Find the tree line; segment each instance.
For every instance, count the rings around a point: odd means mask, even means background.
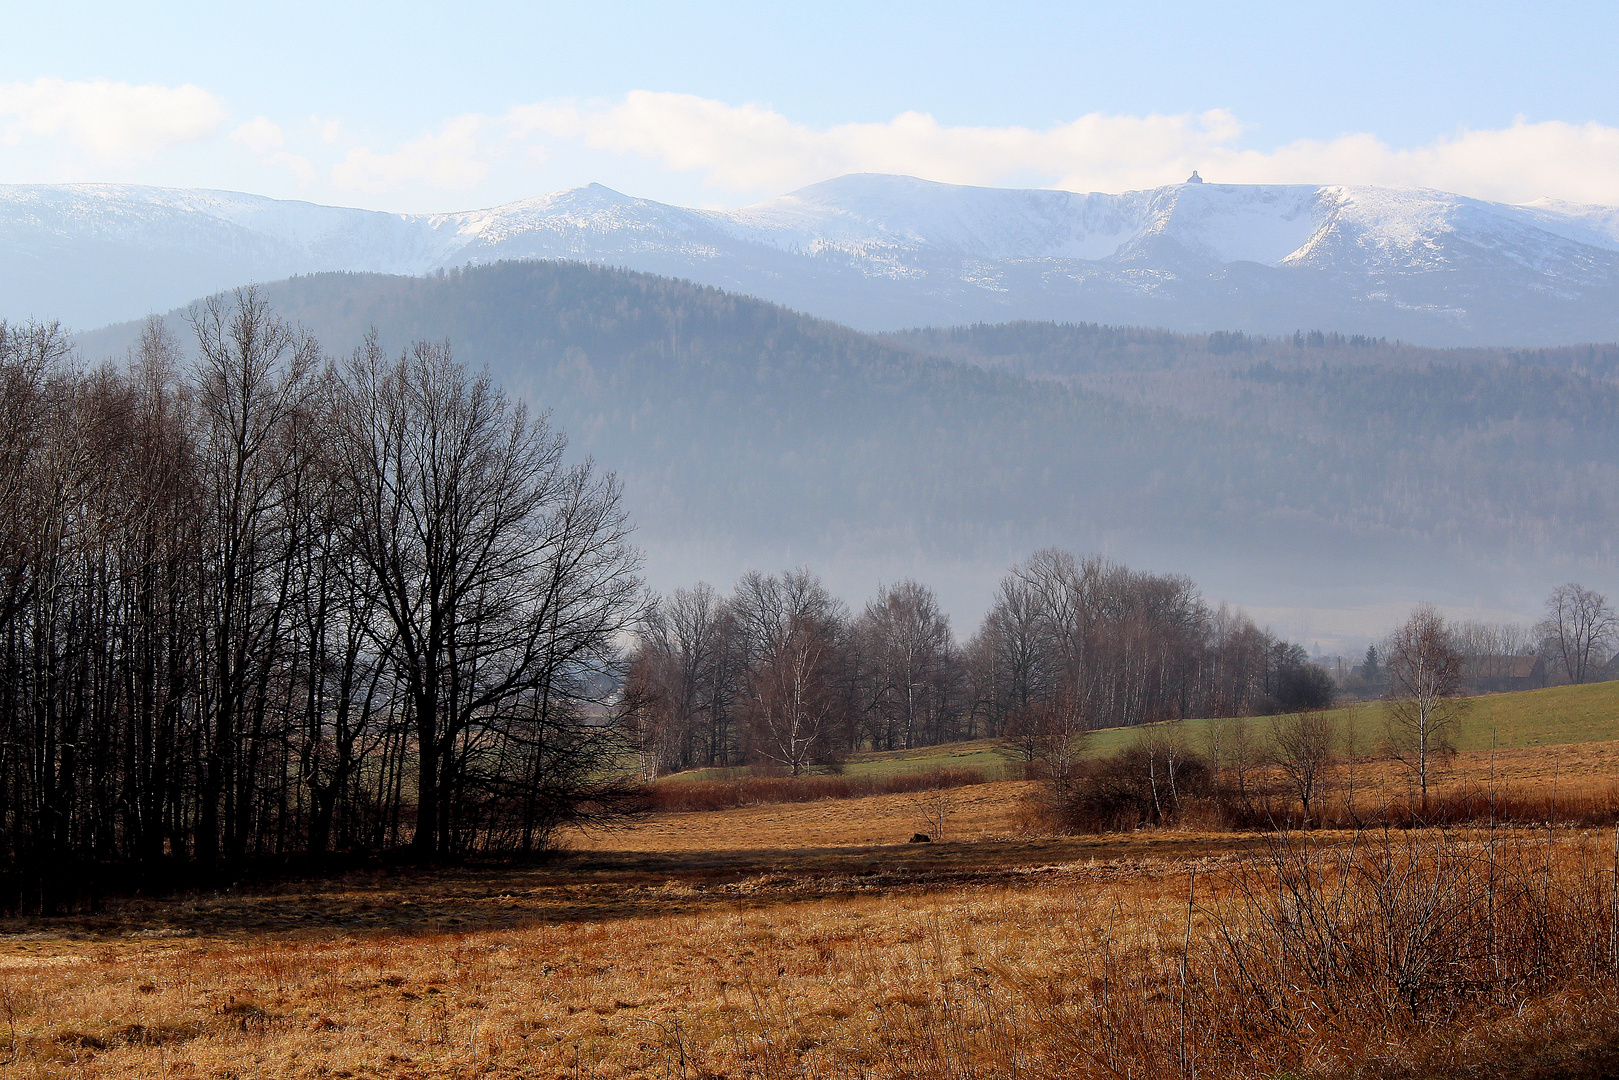
[[[564,435],[455,362],[447,345],[421,341],[390,357],[372,339],[346,359],[332,359],[249,289],[194,308],[195,362],[184,362],[177,337],[153,319],[126,364],[86,367],[55,325],[0,326],[0,591],[0,863],[41,890],[54,868],[77,862],[236,867],[267,856],[405,847],[429,859],[488,847],[535,848],[562,822],[613,811],[625,793],[600,767],[621,753],[621,731],[606,703],[619,674],[615,639],[639,614],[642,588],[615,477],[566,460]]]
[[[1402,368],[1459,364],[1492,366],[1509,365],[1556,368],[1610,379],[1619,369],[1619,345],[1598,343],[1532,348],[1476,346],[1436,348],[1365,335],[1299,329],[1290,335],[1247,334],[1239,331],[1179,332],[1144,326],[1018,320],[1007,322],[900,330],[881,335],[933,354],[1050,374],[1174,366],[1179,368],[1290,365],[1301,359],[1311,365],[1379,364]]]
[[[1458,657],[1458,692],[1485,693],[1600,681],[1619,677],[1619,616],[1605,595],[1574,581],[1555,587],[1544,602],[1545,617],[1536,624],[1444,619],[1444,642]],[[1347,694],[1359,698],[1381,697],[1393,689],[1388,659],[1399,631],[1368,647],[1361,663],[1352,666],[1341,658],[1333,658],[1334,679]]]
[[[1569,682],[1578,683],[1613,674],[1598,665],[1619,639],[1619,619],[1603,595],[1574,582],[1553,589],[1546,603],[1547,617],[1535,627],[1448,619],[1431,605],[1420,604],[1369,654],[1365,666],[1379,670],[1381,707],[1359,718],[1355,709],[1285,711],[1254,725],[1231,714],[1203,726],[1195,739],[1179,726],[1155,727],[1109,758],[1086,756],[1083,731],[1073,746],[1044,760],[1069,766],[1050,770],[1052,805],[1064,826],[1090,832],[1164,824],[1199,814],[1233,828],[1326,824],[1359,828],[1373,825],[1474,821],[1612,820],[1611,799],[1561,793],[1512,795],[1504,785],[1436,792],[1474,699],[1465,697],[1482,661],[1518,655],[1528,658],[1553,659]],[[1356,790],[1356,764],[1368,757],[1385,757],[1400,766],[1408,781],[1407,799],[1391,801],[1385,788]],[[1379,721],[1373,729],[1360,729],[1366,716]]]
[[[725,596],[706,583],[676,591],[653,606],[633,642],[623,708],[640,738],[646,775],[706,766],[768,765],[795,775],[836,763],[850,751],[902,749],[964,739],[1007,737],[1031,759],[1046,759],[1084,730],[1194,717],[1241,715],[1322,707],[1332,700],[1332,681],[1296,644],[1284,641],[1225,608],[1210,608],[1189,578],[1136,571],[1105,559],[1046,549],[1010,570],[975,635],[960,643],[930,588],[909,580],[884,588],[855,615],[806,568],[775,575],[748,573]]]

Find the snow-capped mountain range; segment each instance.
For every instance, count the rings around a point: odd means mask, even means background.
[[[859,174],[832,180],[736,211],[695,210],[634,198],[595,184],[488,209],[441,215],[398,215],[215,191],[108,185],[0,186],[0,318],[52,317],[78,329],[143,316],[235,285],[327,270],[411,274],[506,259],[577,259],[672,275],[758,296],[867,329],[1031,318],[1284,333],[1303,327],[1373,334],[1432,344],[1542,344],[1619,339],[1619,209],[1558,203],[1500,204],[1430,190],[1188,183],[1114,195],[951,186],[898,176]]]

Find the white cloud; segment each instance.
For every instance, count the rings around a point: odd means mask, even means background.
[[[813,128],[759,105],[734,105],[684,94],[634,91],[615,103],[552,101],[515,108],[504,118],[510,138],[575,142],[599,151],[644,156],[672,170],[699,174],[707,187],[765,196],[852,171],[903,173],[946,182],[991,185],[1039,179],[1050,186],[1079,191],[1122,191],[1179,181],[1196,168],[1212,181],[1371,184],[1433,187],[1488,198],[1519,202],[1547,196],[1585,202],[1619,204],[1619,129],[1592,124],[1518,122],[1505,129],[1461,132],[1413,149],[1394,149],[1370,134],[1347,134],[1331,140],[1303,140],[1265,151],[1238,147],[1246,126],[1226,110],[1138,117],[1091,114],[1047,128],[946,126],[924,113],[906,112],[888,121]]]
[[[309,184],[316,179],[317,172],[313,163],[305,157],[286,151],[283,133],[279,126],[262,116],[238,126],[231,132],[231,139],[265,163],[289,169],[301,183]]]
[[[280,127],[262,116],[238,126],[231,134],[231,138],[255,155],[263,157],[283,149],[285,140]]]
[[[489,121],[485,117],[469,114],[454,119],[439,132],[401,146],[393,153],[377,153],[369,147],[356,147],[332,168],[332,180],[338,187],[369,192],[380,192],[411,184],[423,184],[440,189],[463,190],[474,188],[486,178],[490,170],[489,156],[479,144],[478,137]]]
[[[1161,183],[1166,160],[1227,143],[1239,135],[1243,127],[1225,110],[1174,116],[1114,117],[1092,114],[1042,131],[1023,127],[946,127],[927,114],[908,111],[888,122],[844,124],[819,131],[757,105],[734,106],[689,95],[634,91],[619,104],[593,109],[564,102],[520,107],[507,116],[515,135],[539,134],[578,140],[595,149],[654,157],[675,170],[702,172],[708,185],[733,190],[778,191],[848,172],[895,172],[961,184],[990,184],[1033,171],[1058,180],[1082,164],[1112,185],[1137,186]]]
[[[148,156],[173,145],[203,139],[215,133],[225,122],[227,113],[219,99],[191,83],[176,87],[116,83],[104,80],[74,82],[42,77],[30,83],[0,83],[0,131],[6,145],[17,145],[26,135],[65,140],[70,146],[105,160]]]
[[[311,116],[310,123],[319,133],[321,140],[328,145],[336,144],[342,136],[342,120],[334,118],[323,118],[319,116]]]
[[[1531,123],[1521,120],[1504,129],[1464,131],[1412,149],[1394,149],[1369,135],[1347,135],[1329,142],[1301,141],[1267,152],[1225,152],[1218,167],[1230,171],[1220,177],[1235,182],[1331,182],[1430,187],[1491,199],[1522,202],[1545,196],[1586,203],[1619,205],[1619,129],[1592,123],[1578,125],[1557,121]]]
[[[391,147],[359,144],[341,120],[311,116],[301,138],[319,151],[313,160],[289,150],[283,129],[268,117],[257,116],[230,128],[230,142],[266,165],[287,170],[303,185],[316,185],[327,170],[333,192],[471,191],[490,186],[496,164],[506,157],[519,173],[557,173],[552,182],[581,183],[606,155],[638,158],[654,169],[694,178],[726,203],[766,197],[849,172],[893,172],[964,185],[1043,185],[1077,191],[1121,191],[1177,182],[1197,168],[1211,182],[1372,184],[1431,187],[1520,203],[1544,196],[1619,206],[1619,127],[1521,120],[1500,129],[1457,131],[1412,148],[1395,148],[1366,132],[1255,148],[1255,133],[1227,109],[1139,116],[1092,113],[1051,126],[951,126],[915,110],[884,121],[813,127],[760,104],[729,104],[692,95],[640,90],[606,101],[552,100],[516,107],[502,116],[463,114],[420,137]],[[176,145],[210,138],[224,129],[228,114],[218,98],[194,85],[166,86],[43,78],[26,83],[0,83],[0,145],[36,144],[50,156],[91,162],[142,161]]]

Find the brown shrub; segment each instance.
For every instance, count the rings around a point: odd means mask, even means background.
[[[1061,793],[1065,825],[1077,832],[1125,831],[1147,825],[1174,825],[1188,811],[1197,806],[1201,817],[1207,814],[1205,803],[1213,793],[1212,773],[1206,761],[1198,755],[1178,748],[1144,744],[1128,748],[1109,758],[1086,763],[1079,769],[1068,790]]]
[[[188,1041],[197,1037],[203,1033],[202,1025],[194,1023],[160,1022],[151,1024],[132,1023],[121,1026],[115,1033],[118,1040],[132,1046],[160,1046]]]
[[[1426,800],[1413,793],[1394,798],[1325,801],[1311,810],[1310,825],[1330,829],[1415,829],[1472,826],[1537,826],[1541,825],[1604,826],[1619,822],[1619,792],[1613,789],[1554,792],[1545,789],[1531,791],[1493,790],[1479,786],[1468,786],[1429,794]],[[1298,803],[1272,791],[1255,793],[1239,798],[1234,791],[1222,789],[1218,794],[1226,828],[1269,830],[1297,827],[1303,822]]]

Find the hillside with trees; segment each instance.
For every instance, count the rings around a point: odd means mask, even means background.
[[[665,590],[695,579],[731,580],[750,567],[815,564],[845,593],[908,576],[936,582],[947,610],[981,610],[995,574],[1040,546],[1103,551],[1127,563],[1190,573],[1220,596],[1263,604],[1336,609],[1374,601],[1387,590],[1520,609],[1559,580],[1612,578],[1619,402],[1613,346],[1526,351],[1421,349],[1376,339],[1309,332],[1278,339],[1081,325],[1013,324],[871,336],[741,296],[666,278],[556,261],[481,266],[422,278],[322,274],[266,285],[263,296],[339,354],[358,345],[374,324],[387,351],[413,340],[451,341],[455,356],[551,414],[600,465],[620,475],[655,585]],[[114,329],[82,339],[87,356],[121,355],[135,331]]]

